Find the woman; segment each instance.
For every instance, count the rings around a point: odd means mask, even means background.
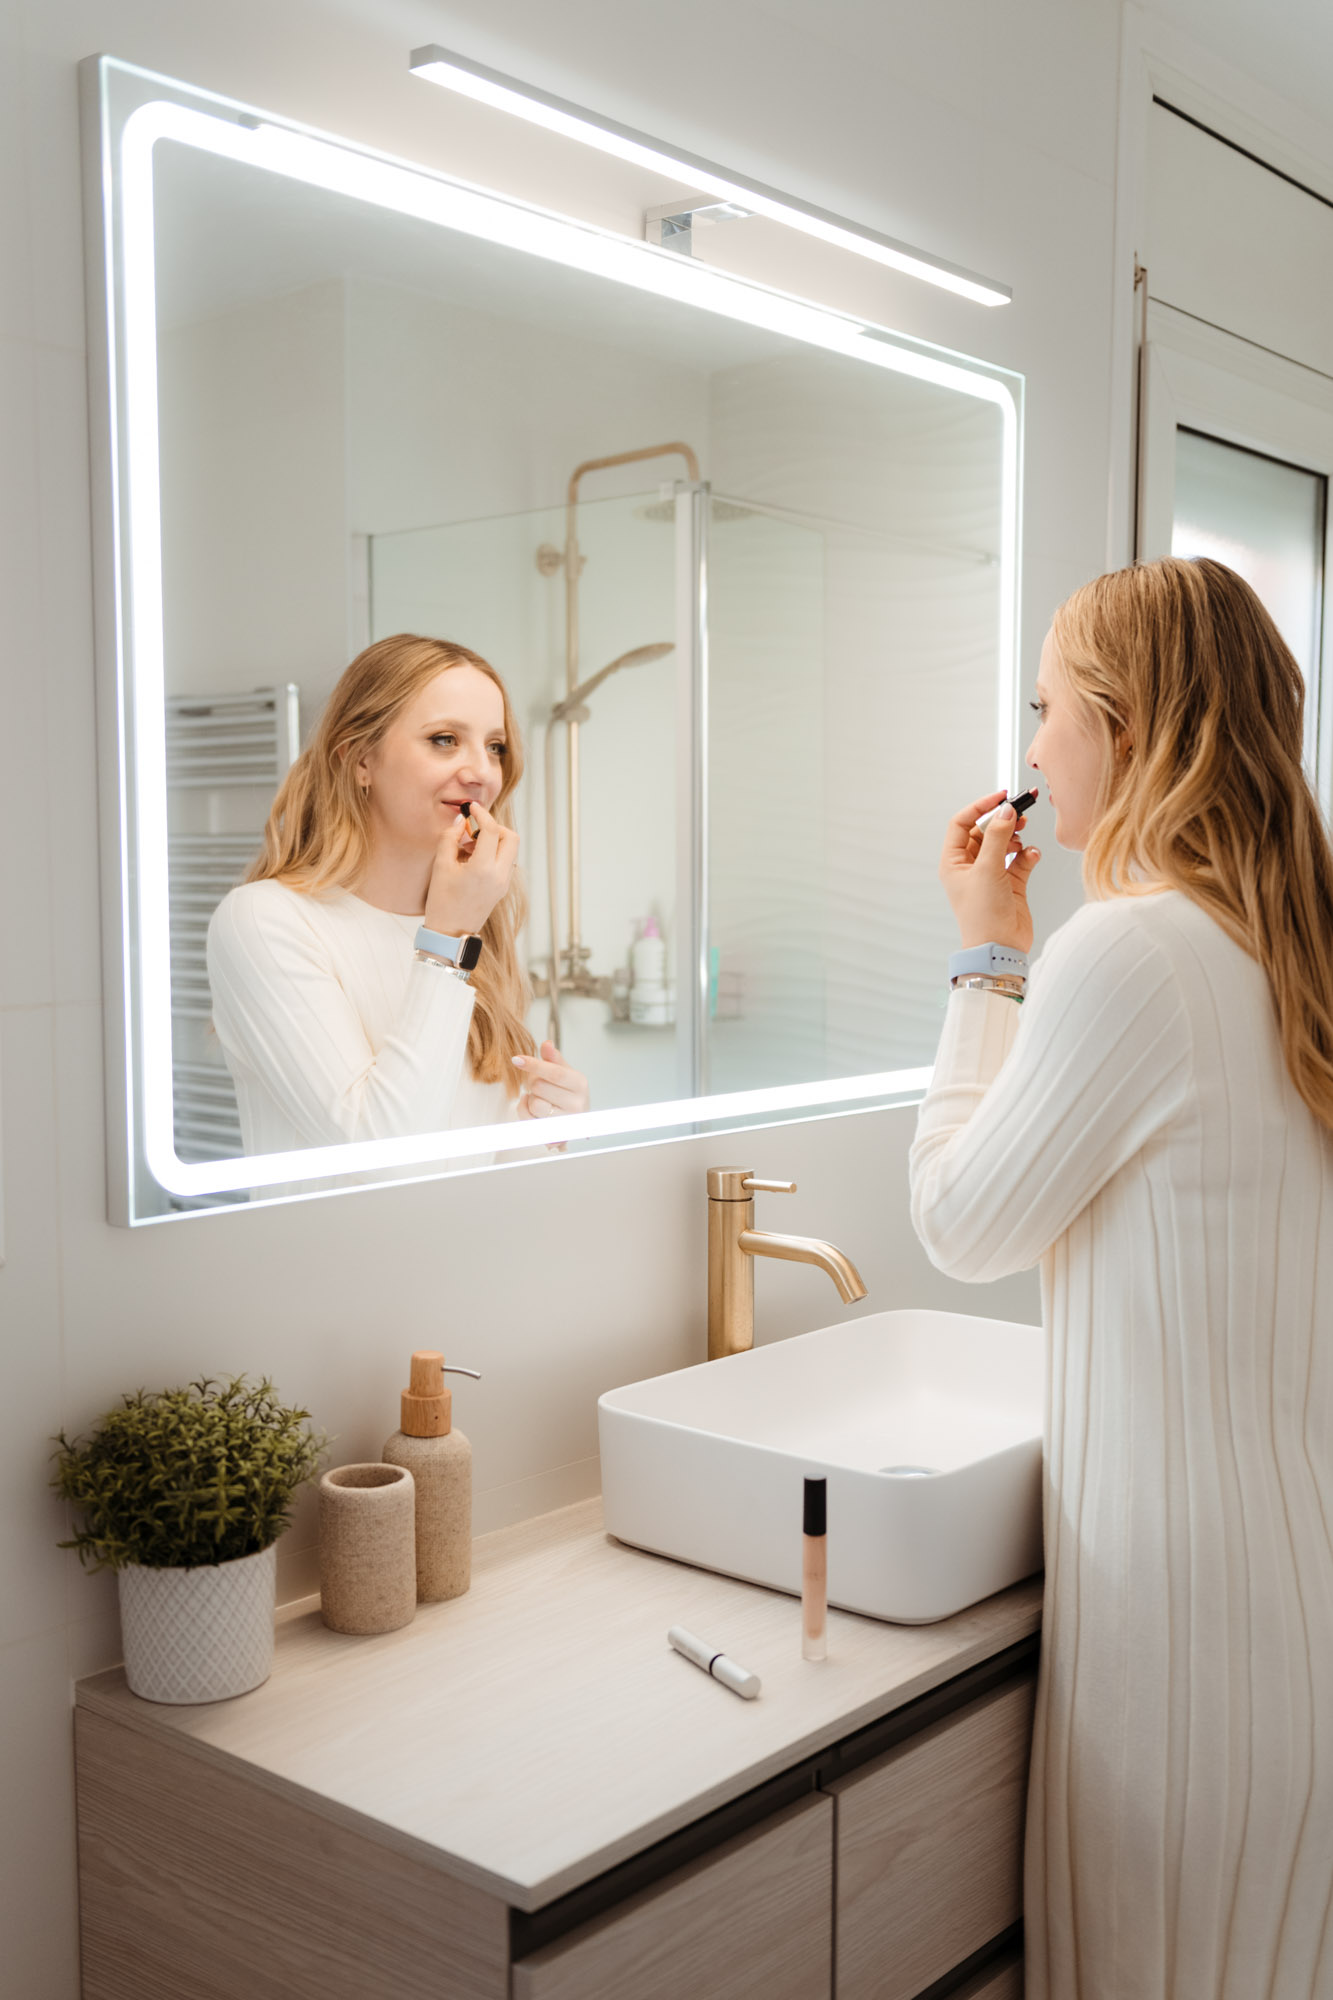
[[[260,860],[214,912],[207,945],[214,1023],[235,1082],[246,1150],[263,1153],[586,1109],[587,1081],[547,1042],[538,1055],[524,1020],[529,995],[516,948],[526,906],[514,872],[519,843],[509,803],[524,767],[508,696],[495,670],[474,652],[447,642],[399,634],[368,647],[341,676],[311,742],[292,767],[273,802]]]
[[[1333,1994],[1333,854],[1301,766],[1303,689],[1299,670],[1252,590],[1217,562],[1166,560],[1100,577],[1060,607],[1043,650],[1030,765],[1045,776],[1061,845],[1082,850],[1090,902],[1054,936],[1026,981],[1027,882],[1039,856],[1008,809],[977,833],[983,798],[951,821],[940,868],[967,949],[954,992],[912,1155],[913,1221],[935,1264],[956,1277],[983,1282],[1040,1263],[1049,1352],[1045,1490],[1046,1602],[1027,1834],[1027,1993],[1039,2000],[1303,2000]],[[991,944],[1007,949],[994,971],[973,969]]]

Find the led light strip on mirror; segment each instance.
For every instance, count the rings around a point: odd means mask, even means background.
[[[137,1010],[130,1054],[139,1071],[143,1153],[153,1178],[174,1197],[193,1198],[347,1175],[457,1163],[564,1141],[673,1130],[696,1123],[865,1103],[920,1093],[930,1072],[914,1069],[698,1097],[500,1125],[196,1163],[178,1159],[174,1137],[165,746],[165,711],[153,179],[154,148],[165,139],[584,271],[990,403],[1001,413],[1003,459],[996,737],[1000,783],[1011,779],[1015,740],[1015,643],[1020,435],[1015,395],[997,375],[902,343],[854,318],[711,269],[668,251],[571,220],[194,92],[208,110],[155,94],[127,113],[118,133],[103,134],[103,172],[110,170],[114,226],[119,232],[121,292],[121,406],[111,412],[123,447],[125,623],[132,697],[134,862],[123,869],[122,894],[134,883],[125,941],[139,956]],[[100,63],[149,85],[160,81],[104,59]]]

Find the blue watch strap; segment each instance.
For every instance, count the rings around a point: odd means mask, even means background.
[[[414,949],[451,967],[465,980],[478,962],[482,949],[482,939],[479,934],[465,934],[457,937],[439,933],[422,924],[415,935]]]
[[[948,962],[948,976],[951,981],[968,974],[985,974],[1015,978],[1026,978],[1028,973],[1028,959],[1026,953],[990,942],[979,946],[960,950],[952,954]]]
[[[439,933],[422,924],[415,936],[413,947],[456,966],[460,957],[464,939]]]

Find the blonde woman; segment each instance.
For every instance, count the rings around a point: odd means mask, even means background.
[[[912,1155],[913,1220],[936,1265],[981,1282],[1040,1263],[1049,1355],[1045,1498],[1046,1590],[1041,1682],[1030,1785],[1027,1856],[1027,1991],[1032,2000],[1305,2000],[1333,1993],[1333,854],[1302,766],[1302,675],[1252,590],[1219,563],[1166,560],[1100,577],[1060,607],[1043,651],[1030,765],[1045,776],[1061,845],[1082,850],[1090,902],[1050,940],[1029,976],[1027,882],[1038,857],[1008,810],[977,833],[983,798],[951,820],[940,869],[965,945]]]
[[[587,1081],[547,1042],[538,1053],[524,1021],[529,995],[516,947],[526,908],[515,872],[518,844],[510,803],[524,766],[508,695],[494,667],[461,645],[401,634],[373,644],[343,673],[310,743],[292,767],[271,808],[261,858],[213,914],[207,945],[214,1023],[235,1082],[246,1150],[256,1154],[586,1109]]]

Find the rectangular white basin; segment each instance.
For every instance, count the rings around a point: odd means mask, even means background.
[[[610,1391],[598,1401],[605,1523],[612,1536],[643,1549],[795,1594],[800,1591],[803,1477],[822,1476],[828,1480],[828,1585],[831,1604],[893,1622],[928,1622],[947,1617],[1040,1569],[1044,1335],[1038,1327],[927,1310],[879,1313]]]

